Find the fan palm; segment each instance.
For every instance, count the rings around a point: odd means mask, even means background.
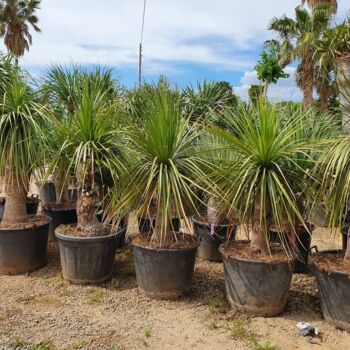
[[[0,173],[5,179],[6,202],[2,225],[14,224],[18,223],[25,222],[27,218],[26,207],[26,194],[28,189],[29,177],[32,170],[39,166],[38,161],[44,159],[40,155],[46,147],[43,136],[46,123],[49,115],[48,110],[38,103],[38,97],[35,91],[30,88],[24,80],[19,69],[10,68],[6,79],[1,82],[1,90],[3,93],[0,100]]]
[[[29,29],[30,25],[37,33],[41,31],[38,25],[38,17],[36,16],[36,12],[40,7],[41,0],[5,0],[0,3],[0,36],[3,36],[5,44],[9,52],[15,56],[16,64],[18,64],[18,58],[24,55],[25,50],[29,51],[29,48],[32,43],[32,36]]]
[[[282,64],[288,64],[295,60],[299,60],[302,73],[302,79],[301,83],[304,97],[304,104],[306,108],[311,107],[313,102],[313,91],[315,75],[315,67],[316,59],[314,54],[320,38],[322,34],[329,26],[332,16],[331,17],[330,5],[319,5],[311,14],[306,10],[300,6],[295,9],[295,19],[284,16],[280,18],[274,18],[268,28],[278,34],[278,41],[274,40],[268,41],[266,44],[277,48],[280,54]]]

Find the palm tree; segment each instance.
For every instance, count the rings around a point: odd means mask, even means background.
[[[330,5],[319,5],[311,14],[305,9],[299,6],[295,10],[295,19],[284,16],[280,18],[274,18],[268,28],[276,32],[279,40],[271,40],[266,43],[268,46],[277,48],[280,54],[282,64],[285,65],[290,63],[295,60],[299,60],[302,73],[302,78],[301,85],[304,97],[304,106],[309,109],[313,103],[313,93],[315,74],[315,67],[316,59],[314,55],[318,42],[322,34],[329,26],[331,18]]]
[[[16,65],[18,65],[18,61],[19,57],[23,56],[25,51],[29,51],[29,47],[32,43],[32,36],[29,30],[29,25],[37,32],[41,31],[38,25],[38,18],[35,13],[40,7],[41,0],[5,0],[0,2],[0,36],[4,36],[4,42],[9,52],[15,56]]]
[[[330,4],[333,6],[333,10],[335,14],[337,11],[338,5],[337,0],[302,0],[302,4],[303,6],[306,2],[311,9],[315,9],[318,5],[326,4]]]

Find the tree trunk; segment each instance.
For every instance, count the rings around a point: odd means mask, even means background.
[[[340,92],[340,108],[342,115],[342,124],[344,132],[350,133],[350,57],[345,57],[338,60],[337,79]]]
[[[207,218],[209,223],[219,225],[228,223],[227,222],[227,216],[222,213],[223,212],[222,208],[220,211],[220,202],[215,198],[211,196],[208,200],[207,214]]]
[[[350,229],[348,233],[347,248],[345,254],[344,261],[349,267],[350,265]]]
[[[93,174],[89,171],[91,170],[80,166],[77,171],[78,187],[77,216],[77,228],[81,231],[81,235],[84,236],[91,237],[104,235],[106,234],[106,230],[103,224],[99,222],[96,214],[98,199],[98,195],[94,188]]]
[[[251,239],[250,246],[255,252],[263,254],[269,254],[269,249],[267,236],[269,232],[271,225],[271,207],[270,198],[266,198],[265,208],[266,214],[262,221],[260,219],[260,214],[262,209],[264,209],[260,207],[260,195],[257,195],[255,202],[254,213],[254,221],[252,230],[251,235]]]
[[[304,106],[305,109],[308,109],[312,107],[313,103],[313,99],[314,79],[314,63],[312,59],[312,57],[306,57],[302,62],[303,78],[302,82],[303,84]]]
[[[153,232],[152,239],[161,245],[160,246],[160,247],[165,243],[171,242],[172,235],[171,231],[171,227],[170,223],[171,217],[164,221],[162,207],[161,209],[160,206],[157,209],[157,211],[154,230]]]
[[[329,106],[328,105],[328,92],[326,91],[321,91],[320,94],[320,102],[321,108],[323,111],[327,111]]]
[[[12,174],[6,173],[4,184],[6,195],[5,207],[3,217],[1,224],[3,226],[26,222],[27,218],[28,218],[26,206],[26,192],[24,184],[19,175]]]
[[[268,82],[265,82],[263,94],[264,100],[267,101],[267,96],[269,84]]]

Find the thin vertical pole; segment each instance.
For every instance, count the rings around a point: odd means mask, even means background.
[[[142,43],[140,43],[139,46],[139,69],[138,80],[139,86],[141,86],[142,80]]]
[[[144,25],[145,21],[146,5],[146,0],[144,0],[143,15],[142,20],[141,37],[139,47],[139,71],[138,80],[139,86],[141,86],[142,80],[142,45],[143,41]]]

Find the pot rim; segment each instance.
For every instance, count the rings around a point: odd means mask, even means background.
[[[80,237],[65,235],[64,234],[59,232],[59,227],[55,229],[55,237],[59,240],[73,242],[93,242],[106,241],[111,240],[115,238],[120,234],[127,230],[126,228],[121,229],[115,233],[108,235],[93,237]]]
[[[227,256],[227,255],[224,250],[225,250],[225,244],[227,243],[222,243],[218,248],[220,253],[221,253],[223,260],[229,260],[233,261],[234,260],[242,262],[244,262],[252,264],[260,264],[265,265],[284,264],[293,265],[294,258],[290,258],[289,260],[281,262],[282,261],[270,261],[272,262],[266,261],[261,261],[252,259],[248,259],[239,257]],[[251,241],[245,240],[234,240],[236,241],[231,241],[229,242],[230,244],[235,243],[245,243],[247,244]]]
[[[306,222],[306,225],[310,225],[310,228],[309,233],[312,234],[314,230],[315,231],[317,227],[314,223],[308,222]],[[279,232],[275,226],[271,226],[273,227],[270,227],[270,231],[273,232],[278,233],[285,234],[285,232]],[[301,229],[305,229],[306,228],[302,225],[301,224]]]
[[[47,213],[48,212],[63,212],[72,211],[76,211],[76,207],[72,208],[57,208],[53,209],[48,206],[51,203],[47,203],[47,204],[43,206],[43,212]]]
[[[208,222],[201,221],[200,219],[194,216],[192,216],[191,219],[194,223],[200,224],[204,226],[208,226],[212,225],[212,223]],[[238,222],[234,222],[230,224],[214,224],[217,227],[237,227],[241,224]]]
[[[33,226],[28,223],[27,224],[23,224],[24,226],[20,227],[0,227],[0,231],[13,231],[26,230],[36,228],[40,228],[42,227],[50,224],[52,220],[52,218],[46,215],[42,215],[38,214],[40,215],[28,215],[31,217],[40,216],[46,219],[47,221],[48,222],[37,225]],[[2,221],[1,219],[0,222]],[[26,226],[24,225],[28,225]]]
[[[347,273],[343,271],[337,270],[328,272],[320,269],[319,267],[318,269],[317,263],[314,259],[318,257],[316,256],[327,255],[332,255],[342,253],[346,251],[347,250],[339,249],[329,249],[327,250],[319,251],[319,252],[312,254],[312,266],[318,271],[322,273],[326,273],[328,275],[333,275],[331,274],[339,275],[347,277],[349,277],[349,273]]]
[[[200,241],[199,243],[196,239],[195,241],[196,245],[195,245],[191,247],[174,249],[175,248],[158,248],[147,246],[146,246],[139,244],[135,244],[133,240],[131,243],[131,244],[133,247],[140,248],[145,250],[161,252],[176,252],[180,251],[182,252],[186,251],[190,251],[194,249],[198,249],[199,245],[200,247]]]

